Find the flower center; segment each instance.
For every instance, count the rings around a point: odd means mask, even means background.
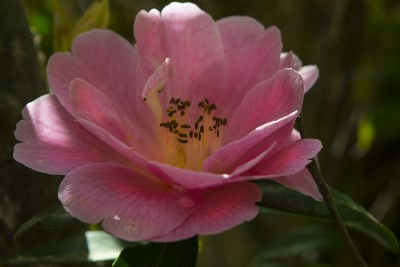
[[[159,124],[160,130],[159,135],[164,154],[164,161],[169,164],[182,168],[197,170],[201,169],[203,161],[210,155],[216,151],[221,145],[221,137],[223,126],[227,124],[227,119],[214,116],[214,112],[217,108],[215,104],[210,103],[207,98],[197,104],[198,109],[196,114],[200,114],[196,119],[190,118],[190,114],[191,108],[197,108],[191,106],[191,102],[187,100],[182,100],[178,98],[170,98],[169,105],[166,111],[166,120]]]
[[[179,98],[171,98],[167,109],[163,112],[157,95],[162,92],[162,88],[158,88],[149,94],[145,100],[154,114],[158,124],[156,131],[158,140],[162,154],[162,162],[182,168],[196,170],[201,170],[202,164],[207,157],[212,154],[221,147],[221,139],[223,128],[227,123],[227,119],[218,117],[214,115],[217,106],[205,98],[194,107],[189,100],[182,100]],[[195,108],[195,113],[191,114]]]

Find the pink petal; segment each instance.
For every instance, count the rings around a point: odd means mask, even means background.
[[[314,139],[301,139],[288,144],[278,152],[272,156],[266,158],[258,163],[252,170],[257,172],[261,175],[270,176],[281,176],[295,174],[301,170],[309,163],[311,158],[315,157],[322,147],[321,141]]]
[[[296,173],[295,174],[277,178],[274,178],[274,182],[275,181],[289,188],[300,192],[304,194],[312,197],[316,200],[321,201],[322,199],[322,195],[321,195],[315,182],[307,168],[303,168],[300,172]]]
[[[119,141],[132,148],[132,149],[146,157],[157,158],[155,154],[156,150],[155,142],[155,137],[151,135],[141,133],[140,129],[136,128],[130,117],[115,103],[108,97],[92,85],[81,79],[74,79],[71,84],[70,93],[71,99],[73,106],[73,114],[78,121],[84,120],[92,123],[103,129]],[[98,135],[99,131],[92,131],[93,134]],[[108,144],[108,140],[101,139]]]
[[[216,22],[223,43],[225,56],[224,58],[227,71],[226,75],[229,77],[226,87],[227,93],[230,94],[230,100],[224,103],[223,102],[225,114],[229,114],[235,109],[249,89],[258,83],[271,77],[278,69],[282,45],[279,30],[275,27],[271,27],[266,30],[262,24],[250,17],[240,17],[236,16],[222,19]]]
[[[267,150],[274,144],[274,152],[278,151],[285,145],[289,138],[293,128],[294,122],[299,112],[295,111],[290,114],[278,120],[267,123],[257,128],[253,131],[243,138],[232,142],[224,146],[206,159],[203,164],[203,171],[218,173],[230,173],[234,171],[234,169],[243,164],[254,159],[260,154]]]
[[[292,51],[285,53],[281,53],[280,58],[280,69],[285,68],[291,68],[297,71],[302,67],[302,63],[298,56],[291,52]]]
[[[17,128],[15,132],[16,139],[21,142],[15,146],[14,153],[14,158],[23,164],[35,170],[46,173],[55,174],[65,174],[74,169],[81,166],[93,163],[102,162],[119,162],[124,161],[122,157],[89,132],[83,127],[63,108],[54,95],[45,95],[30,103],[26,107],[23,111],[23,119],[17,124]]]
[[[166,47],[164,45],[164,35],[162,22],[160,13],[157,9],[153,9],[148,12],[141,10],[137,15],[134,24],[134,33],[136,41],[136,46],[141,56],[141,62],[145,68],[149,70],[151,74],[167,57]]]
[[[250,90],[235,111],[228,119],[228,124],[224,127],[223,144],[227,144],[244,136],[259,126],[269,122],[277,120],[297,110],[301,110],[304,94],[304,87],[302,78],[298,73],[291,69],[283,69],[276,74],[270,79],[260,83]]]
[[[143,113],[142,111],[146,106],[143,100],[136,97],[136,91],[139,90],[141,94],[143,88],[136,89],[136,69],[138,58],[135,48],[123,38],[111,31],[105,30],[93,30],[80,34],[74,41],[71,48],[71,52],[54,54],[49,60],[47,68],[48,79],[50,86],[54,91],[62,105],[70,112],[72,112],[72,104],[69,94],[69,90],[70,84],[74,78],[79,78],[84,80],[91,84],[121,107],[131,118],[136,126],[149,133],[153,132],[149,128],[149,123],[154,120],[151,113]]]
[[[273,143],[270,147],[260,154],[251,160],[246,162],[243,164],[237,167],[230,175],[233,176],[239,175],[251,169],[258,164],[269,154],[270,154],[274,147],[275,147],[276,143]]]
[[[319,71],[316,65],[307,65],[303,67],[298,71],[301,76],[302,76],[304,81],[305,93],[312,87],[318,78],[319,74]]]
[[[304,81],[304,85],[305,89],[304,92],[305,94],[312,86],[316,81],[318,79],[319,73],[317,66],[313,65],[309,65],[303,66],[301,61],[293,52],[290,52],[286,53],[281,53],[281,57],[280,68],[292,68],[297,71],[302,77]]]
[[[201,189],[218,186],[232,182],[231,180],[231,176],[226,174],[218,174],[207,172],[190,170],[188,169],[182,169],[171,165],[165,164],[158,162],[149,162],[149,168],[153,173],[156,176],[165,181],[168,181],[172,184],[189,189]]]
[[[171,61],[172,60],[167,58],[155,71],[149,78],[146,82],[142,93],[142,97],[145,99],[150,92],[156,88],[157,88],[160,93],[164,86],[173,75],[174,73],[174,69]]]
[[[67,211],[73,216],[87,223],[102,223],[104,230],[117,237],[131,241],[144,240],[167,234],[183,223],[194,211],[196,199],[192,199],[189,193],[152,180],[147,177],[124,166],[113,164],[97,164],[90,166],[85,166],[77,169],[68,174],[62,182],[59,191],[59,197]]]
[[[143,11],[138,14],[135,21],[135,37],[137,41],[137,46],[144,68],[151,68],[147,75],[151,75],[155,70],[166,58],[170,58],[174,61],[175,71],[175,75],[171,79],[169,88],[166,94],[162,94],[166,99],[165,103],[172,97],[188,100],[197,103],[207,97],[214,103],[219,101],[222,96],[224,87],[222,86],[224,78],[223,71],[223,50],[218,31],[212,18],[206,13],[199,9],[196,5],[189,3],[171,3],[162,10],[161,15],[156,10],[152,10],[148,13]],[[211,91],[210,88],[216,89]]]
[[[261,199],[261,193],[258,187],[253,184],[245,182],[231,184],[228,186],[203,192],[201,192],[202,198],[202,202],[198,204],[195,212],[181,225],[171,232],[163,236],[152,238],[151,241],[162,242],[168,242],[180,239],[185,239],[197,235],[205,235],[216,234],[228,230],[241,223],[252,220],[257,214],[258,210],[255,203]]]

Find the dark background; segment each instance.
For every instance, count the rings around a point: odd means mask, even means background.
[[[319,156],[323,175],[330,185],[349,195],[400,236],[400,55],[400,2],[396,0],[250,0],[205,0],[194,2],[216,19],[233,15],[244,15],[254,17],[266,26],[275,25],[281,29],[284,51],[294,51],[302,60],[304,64],[317,64],[320,71],[320,79],[306,96],[303,113],[308,135],[321,140],[324,146]],[[13,234],[20,225],[34,215],[56,204],[58,184],[62,178],[37,173],[12,160],[13,147],[16,142],[13,133],[22,109],[27,103],[48,92],[44,71],[45,62],[53,52],[52,43],[52,19],[53,1],[26,1],[0,0],[0,220],[0,259],[22,251],[32,246],[61,238],[74,232],[82,231],[84,227],[73,227],[66,230],[43,230],[36,228],[17,240],[13,241]],[[203,238],[199,266],[238,267],[245,266],[272,241],[288,232],[305,226],[334,228],[329,224],[307,219],[281,217],[268,217],[261,214],[257,219],[220,235]],[[332,245],[327,249],[322,246],[293,256],[275,260],[279,265],[264,265],[269,266],[354,266],[349,255],[341,245]],[[120,0],[110,0],[111,15],[109,27],[133,42],[132,25],[136,14],[140,9],[162,8],[168,1]],[[400,266],[400,257],[385,250],[373,240],[361,234],[351,231],[356,243],[370,266]],[[93,1],[71,1],[63,1],[72,19],[77,19]]]

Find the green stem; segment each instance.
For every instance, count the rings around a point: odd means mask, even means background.
[[[307,167],[311,174],[318,187],[319,191],[323,197],[324,200],[339,230],[346,245],[350,251],[354,256],[359,266],[366,267],[368,266],[364,259],[357,248],[352,239],[346,227],[336,206],[333,199],[330,189],[328,185],[325,181],[320,171],[316,157],[311,160]],[[296,125],[300,133],[302,139],[306,137],[306,133],[304,123],[302,117],[301,112],[296,121]]]

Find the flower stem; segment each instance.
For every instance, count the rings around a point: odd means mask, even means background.
[[[316,157],[311,160],[307,167],[316,183],[321,194],[332,216],[334,221],[338,228],[346,245],[350,251],[354,256],[359,266],[366,267],[368,266],[358,249],[354,243],[346,227],[336,206],[333,199],[330,189],[328,185],[325,181],[321,173]],[[302,139],[306,137],[306,133],[304,123],[302,117],[301,112],[296,121],[296,125],[300,133]]]

